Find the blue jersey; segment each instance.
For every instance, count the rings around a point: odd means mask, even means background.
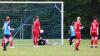
[[[73,27],[71,24],[70,29],[71,36],[75,36],[75,32],[74,25]]]
[[[10,34],[10,29],[8,28],[10,25],[10,23],[8,22],[4,22],[4,34]]]

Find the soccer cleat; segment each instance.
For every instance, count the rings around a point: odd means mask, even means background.
[[[79,51],[79,49],[77,48],[75,48],[75,51]]]
[[[93,46],[89,46],[92,48],[93,48]]]
[[[39,46],[36,46],[37,49]]]
[[[11,47],[9,48],[16,48],[13,46]]]
[[[36,47],[35,45],[34,47]]]
[[[35,46],[34,46],[35,48],[37,47]]]
[[[6,44],[4,42],[3,51],[6,51]]]
[[[6,47],[3,47],[3,51],[6,51]]]
[[[98,46],[95,46],[95,48],[98,48]]]
[[[40,46],[35,46],[33,47],[38,48]]]

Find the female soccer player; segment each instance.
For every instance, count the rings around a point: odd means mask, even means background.
[[[72,25],[70,25],[69,34],[70,32],[70,38],[69,36],[68,41],[71,48],[73,45],[73,39],[75,39],[75,31],[74,26],[74,22],[73,20]]]
[[[74,23],[75,33],[76,41],[75,46],[75,50],[78,51],[79,49],[79,47],[81,39],[81,29],[84,27],[81,26],[80,17],[77,17],[77,21]]]
[[[92,36],[91,43],[91,48],[96,47],[97,49],[98,45],[98,41],[99,29],[99,23],[97,22],[97,18],[94,18],[93,22],[91,23],[90,32],[91,38]]]
[[[40,33],[40,23],[38,15],[37,17],[36,15],[35,20],[33,23],[33,27],[32,31],[33,33],[33,37],[34,47],[38,47],[38,40]]]
[[[5,39],[4,37],[4,43],[3,50],[6,51],[6,48],[9,42],[10,34],[10,17],[8,16],[6,16],[5,21],[3,27],[4,35]]]

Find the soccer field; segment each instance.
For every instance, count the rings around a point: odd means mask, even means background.
[[[91,43],[89,41],[91,40],[82,40],[80,47],[80,51],[75,51],[74,48],[70,48],[68,47],[68,43],[66,40],[65,43],[67,45],[63,46],[57,45],[59,46],[55,45],[57,46],[41,46],[38,48],[34,48],[32,42],[32,40],[14,40],[15,44],[15,48],[11,49],[8,47],[7,51],[3,51],[2,47],[1,49],[0,47],[0,56],[100,56],[100,47],[96,48],[90,48],[89,44]],[[99,41],[100,43],[100,40]]]

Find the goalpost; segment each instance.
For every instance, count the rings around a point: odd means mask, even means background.
[[[41,2],[37,1],[31,1],[33,2],[27,1],[24,2],[20,1],[21,2],[17,1],[0,1],[0,4],[11,4],[12,5],[13,4],[12,8],[15,4],[17,7],[17,5],[21,6],[19,4],[23,5],[28,7],[29,4],[31,6],[35,8],[27,8],[29,9],[24,8],[24,10],[22,9],[23,10],[19,10],[14,7],[14,10],[12,11],[12,10],[8,10],[8,11],[16,13],[18,13],[18,11],[22,12],[22,15],[19,22],[20,26],[19,24],[17,28],[14,29],[16,30],[14,34],[14,38],[18,37],[19,35],[20,39],[24,39],[26,34],[27,38],[32,38],[32,33],[30,33],[30,32],[32,28],[31,29],[32,23],[34,20],[33,16],[37,16],[37,14],[40,18],[41,25],[45,33],[46,30],[47,32],[43,35],[48,39],[53,39],[51,38],[58,40],[57,39],[56,37],[59,37],[60,39],[60,41],[57,41],[61,43],[62,46],[64,43],[64,35],[63,31],[64,25],[63,27],[63,22],[64,12],[63,14],[64,10],[64,5],[63,1],[48,1],[50,2],[44,1],[39,1]],[[49,19],[50,21],[51,19],[51,25],[50,23]],[[0,10],[1,11],[6,11],[4,10]],[[44,17],[46,16],[50,16],[48,17]],[[37,8],[34,7],[37,6]],[[55,40],[53,41],[57,42]],[[20,12],[19,15],[20,17]],[[16,25],[18,24],[17,22]],[[47,37],[48,34],[48,38]],[[44,6],[46,7],[43,7]],[[48,15],[47,14],[48,12]],[[56,22],[53,22],[54,21]],[[27,34],[28,33],[30,34]]]

